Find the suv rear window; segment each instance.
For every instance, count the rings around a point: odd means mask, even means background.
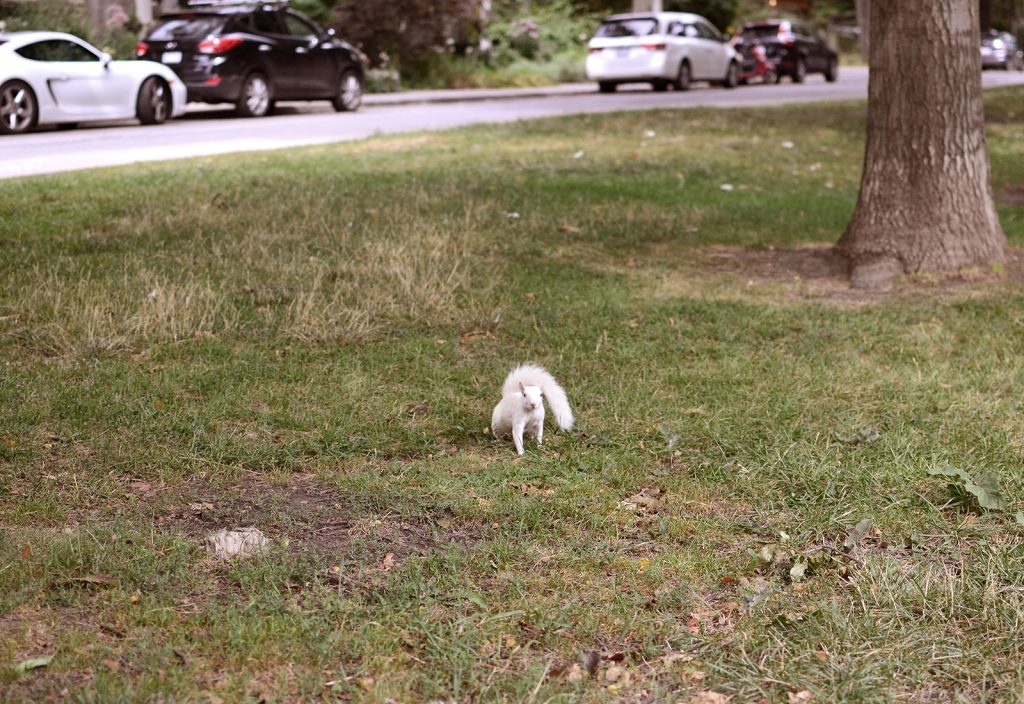
[[[759,39],[778,36],[781,25],[775,24],[766,24],[744,27],[741,33],[741,37],[745,39]]]
[[[157,41],[164,41],[180,39],[202,39],[212,34],[218,33],[226,23],[226,18],[218,16],[192,16],[190,17],[177,17],[168,19],[156,27],[149,35],[149,39]]]
[[[645,36],[657,33],[658,29],[658,21],[654,18],[636,18],[634,19],[613,20],[603,22],[596,32],[596,37],[618,37]]]

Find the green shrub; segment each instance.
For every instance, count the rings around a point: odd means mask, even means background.
[[[43,30],[65,32],[82,38],[118,59],[129,59],[134,57],[134,47],[141,27],[133,16],[129,16],[118,6],[113,6],[107,16],[107,28],[102,31],[94,29],[83,7],[60,0],[40,0],[36,2],[20,3],[0,1],[0,20],[6,23],[8,31]]]
[[[579,13],[568,0],[555,0],[549,4],[536,6],[531,14],[524,16],[514,15],[500,18],[490,24],[487,32],[492,46],[487,58],[489,63],[497,67],[510,65],[523,60],[529,61],[548,62],[556,56],[582,47],[593,33],[601,17],[592,13]]]

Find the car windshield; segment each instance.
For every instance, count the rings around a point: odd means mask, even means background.
[[[596,32],[596,37],[620,37],[643,36],[655,34],[658,30],[658,21],[654,18],[632,18],[634,19],[611,20],[603,22]]]
[[[757,25],[745,27],[740,34],[743,39],[762,39],[777,36],[780,30],[780,25]]]
[[[166,20],[155,28],[149,35],[149,39],[159,41],[186,38],[204,38],[219,31],[225,23],[225,18],[218,16],[193,16],[191,17],[177,17]]]

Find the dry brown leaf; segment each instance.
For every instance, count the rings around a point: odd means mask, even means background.
[[[566,680],[572,682],[578,682],[583,680],[585,676],[585,673],[583,669],[578,663],[574,663],[567,671],[565,675]]]
[[[789,704],[805,704],[813,700],[814,694],[808,690],[802,690],[798,692],[789,692],[787,695]]]
[[[375,684],[375,679],[370,676],[365,676],[357,679],[357,683],[360,688],[368,692],[372,690]]]
[[[614,683],[622,679],[625,672],[622,667],[612,666],[605,671],[605,680],[610,683]]]
[[[382,563],[382,568],[384,572],[389,572],[395,565],[395,557],[394,553],[389,552],[385,556]]]
[[[697,693],[691,700],[691,704],[726,704],[730,698],[726,695],[709,690],[708,690]]]
[[[113,586],[117,584],[116,580],[109,576],[105,575],[88,575],[81,577],[72,577],[62,581],[65,583],[78,583],[99,586]]]

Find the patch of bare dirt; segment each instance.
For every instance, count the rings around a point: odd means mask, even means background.
[[[272,542],[280,543],[287,539],[289,551],[336,560],[354,557],[389,568],[405,558],[425,556],[446,547],[471,543],[479,534],[477,527],[463,524],[447,513],[410,516],[391,511],[376,511],[360,505],[335,487],[326,485],[307,475],[294,475],[285,483],[274,483],[261,476],[255,475],[226,486],[194,485],[183,490],[181,502],[156,519],[156,525],[197,538],[222,528],[257,526]]]
[[[701,251],[698,258],[701,273],[720,279],[731,279],[749,289],[770,285],[776,290],[781,289],[794,298],[849,304],[863,304],[909,294],[919,295],[923,293],[937,295],[982,293],[992,286],[1007,282],[1024,283],[1024,249],[1010,248],[1005,266],[991,270],[972,269],[944,276],[904,276],[890,291],[873,291],[850,287],[847,262],[835,252],[831,244],[811,244],[784,249],[771,248],[757,249],[720,245],[710,246]]]

